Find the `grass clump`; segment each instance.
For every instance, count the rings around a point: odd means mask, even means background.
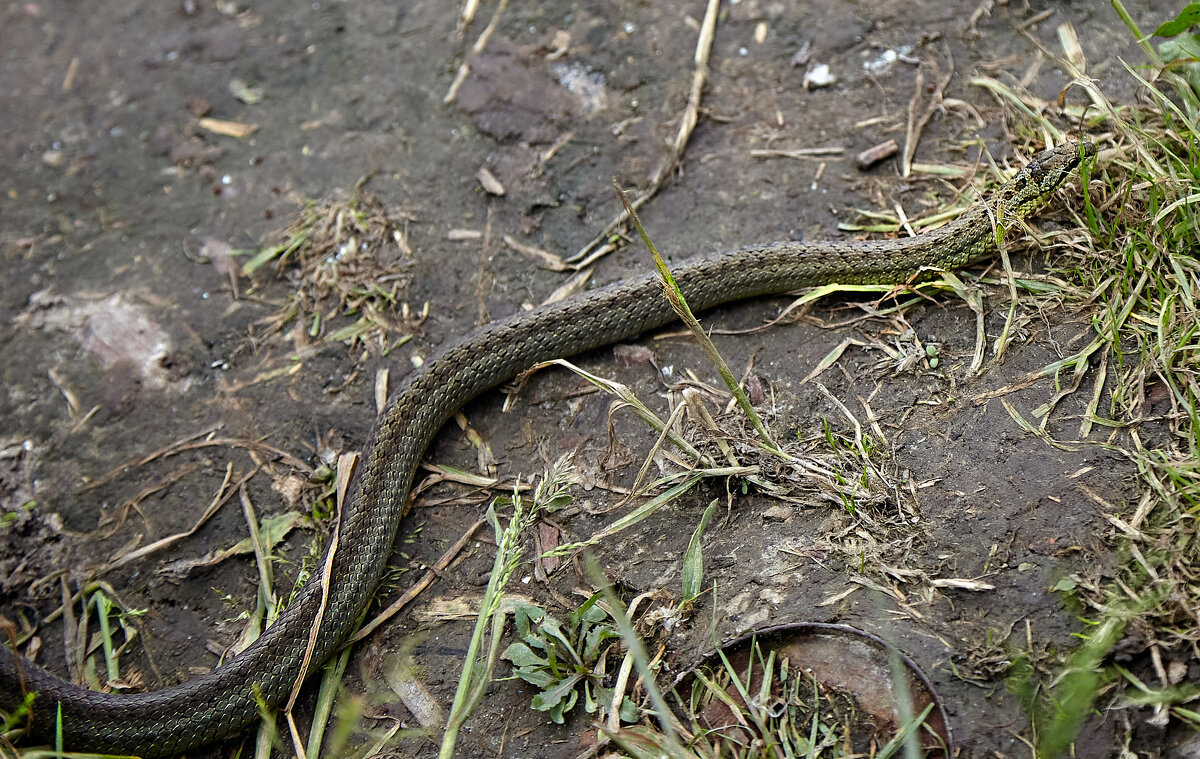
[[[1032,373],[1027,379],[1051,378],[1055,393],[1023,425],[1052,445],[1063,446],[1053,436],[1076,434],[1075,446],[1097,445],[1129,461],[1136,476],[1136,492],[1121,504],[1098,501],[1114,528],[1106,538],[1120,563],[1107,577],[1073,577],[1057,586],[1084,603],[1086,629],[1079,634],[1082,643],[1055,665],[1037,665],[1022,655],[1009,672],[1009,683],[1030,716],[1036,757],[1067,756],[1089,717],[1105,710],[1125,711],[1123,745],[1130,745],[1139,721],[1132,710],[1146,710],[1192,725],[1197,688],[1181,680],[1180,662],[1200,660],[1200,553],[1196,528],[1200,507],[1200,419],[1195,408],[1200,394],[1200,313],[1195,304],[1200,295],[1200,217],[1200,147],[1194,125],[1200,109],[1196,63],[1188,53],[1197,38],[1186,31],[1200,18],[1200,6],[1191,5],[1155,33],[1166,38],[1156,46],[1136,25],[1119,0],[1111,5],[1147,54],[1148,67],[1123,66],[1140,88],[1137,104],[1114,105],[1092,80],[1083,77],[1081,61],[1059,60],[1091,102],[1085,109],[1064,109],[1099,130],[1102,149],[1097,165],[1083,167],[1088,191],[1078,215],[1079,231],[1061,233],[1050,261],[1050,276],[1061,285],[1058,298],[1092,309],[1092,333],[1082,348]],[[1015,106],[1028,95],[1010,91],[1016,130],[1041,131],[1044,121]],[[1122,639],[1145,642],[1129,653],[1140,675],[1110,659]],[[1059,410],[1063,400],[1080,392],[1085,412],[1072,419]],[[1038,309],[1040,295],[1033,294],[1028,303]]]
[[[409,328],[423,321],[425,311],[415,315],[402,300],[409,280],[403,268],[411,253],[407,241],[408,216],[386,205],[375,195],[364,190],[365,179],[358,183],[349,201],[307,201],[295,221],[281,233],[279,241],[258,250],[241,266],[240,273],[253,279],[269,272],[288,281],[290,290],[286,298],[264,322],[267,334],[276,333],[295,321],[307,331],[308,337],[329,343],[342,342],[384,355],[410,339]]]
[[[825,684],[805,670],[802,662],[794,662],[755,639],[751,642],[744,664],[737,664],[722,650],[716,663],[696,669],[677,698],[689,726],[676,725],[671,731],[643,724],[608,733],[615,744],[635,759],[667,756],[680,759],[776,759],[780,757],[804,757],[810,759],[853,759],[867,756],[884,759],[895,756],[918,757],[927,755],[922,743],[940,753],[946,747],[923,724],[936,705],[932,703],[900,724],[875,724],[875,719],[861,711],[853,695]]]

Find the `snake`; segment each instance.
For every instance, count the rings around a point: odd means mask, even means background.
[[[242,733],[259,720],[262,706],[278,706],[300,682],[316,671],[349,640],[365,616],[392,549],[418,465],[437,432],[465,403],[539,362],[562,358],[633,338],[678,318],[661,291],[659,276],[653,272],[588,291],[483,326],[453,342],[405,378],[376,418],[320,566],[291,602],[253,644],[206,674],[160,690],[142,693],[102,693],[77,686],[26,660],[10,642],[0,653],[0,706],[12,713],[23,702],[29,733],[53,741],[59,732],[66,750],[148,757],[169,756]],[[1046,204],[1075,168],[1097,151],[1093,142],[1067,142],[1036,154],[1017,173],[945,226],[917,235],[894,239],[786,241],[750,246],[721,254],[692,258],[672,268],[681,291],[694,311],[735,301],[825,284],[881,284],[910,282],[967,265],[994,251],[1005,233],[1030,212]]]

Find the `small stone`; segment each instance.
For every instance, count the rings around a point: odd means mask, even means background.
[[[1171,660],[1167,667],[1168,682],[1172,685],[1178,685],[1186,676],[1189,668],[1185,662],[1178,660]]]
[[[777,504],[769,508],[763,512],[762,518],[764,522],[785,522],[791,519],[793,512],[792,508],[781,504]]]
[[[53,168],[61,167],[65,162],[65,156],[63,152],[59,150],[46,150],[41,156],[43,163]]]
[[[801,46],[794,54],[788,64],[793,67],[805,66],[811,58],[811,41],[805,41]]]
[[[211,105],[209,101],[201,97],[192,96],[187,99],[186,104],[187,110],[193,115],[197,117],[202,117],[208,115],[211,110]]]
[[[759,376],[755,374],[751,374],[747,379],[745,383],[745,389],[753,406],[760,406],[765,400],[765,392],[762,381]]]
[[[247,104],[253,105],[261,101],[264,95],[264,89],[262,85],[249,83],[239,78],[232,78],[229,84],[229,91],[239,100]]]
[[[814,66],[806,73],[803,79],[803,85],[805,89],[811,89],[827,87],[833,84],[837,81],[836,76],[833,74],[829,65],[822,63]]]
[[[497,196],[504,196],[506,193],[503,185],[487,167],[481,167],[478,171],[476,177],[480,184],[487,193]]]

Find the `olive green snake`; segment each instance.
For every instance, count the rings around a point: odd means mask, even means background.
[[[300,676],[315,620],[321,619],[305,676],[316,670],[350,638],[368,607],[392,549],[416,469],[429,443],[445,422],[468,401],[536,363],[572,355],[631,338],[676,319],[655,274],[625,280],[484,326],[450,345],[406,378],[377,420],[339,519],[326,592],[318,571],[270,627],[250,647],[207,674],[162,690],[139,694],[107,694],[88,690],[61,680],[7,648],[0,652],[0,707],[13,711],[27,693],[35,693],[30,724],[34,733],[53,741],[61,717],[62,744],[66,750],[156,756],[175,754],[242,732],[260,718],[260,701],[273,706],[285,700]],[[747,247],[713,257],[691,259],[674,267],[674,275],[692,309],[698,310],[741,299],[834,282],[845,284],[900,283],[921,277],[929,270],[958,268],[995,249],[999,229],[1012,228],[1026,214],[1046,202],[1094,146],[1072,142],[1039,153],[1012,178],[946,226],[920,235],[895,240],[783,242]]]

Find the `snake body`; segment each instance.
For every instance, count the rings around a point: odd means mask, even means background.
[[[142,694],[106,694],[84,689],[60,679],[6,648],[0,652],[0,708],[15,709],[26,693],[33,693],[32,732],[53,740],[61,711],[62,744],[67,750],[148,756],[172,755],[242,732],[259,719],[259,700],[273,706],[285,699],[299,678],[314,621],[321,620],[306,677],[347,641],[366,611],[390,553],[418,463],[438,430],[463,404],[537,362],[571,355],[630,338],[675,320],[656,275],[647,275],[583,293],[482,327],[454,343],[406,378],[376,422],[341,514],[323,615],[317,616],[322,600],[321,573],[317,572],[271,627],[249,648],[207,674],[166,689]],[[1046,201],[1094,146],[1070,143],[1039,153],[1015,176],[945,227],[912,238],[878,241],[781,242],[748,247],[714,257],[691,259],[673,269],[688,303],[697,310],[745,298],[833,282],[848,284],[890,283],[919,278],[926,268],[954,269],[993,251],[998,233]]]

